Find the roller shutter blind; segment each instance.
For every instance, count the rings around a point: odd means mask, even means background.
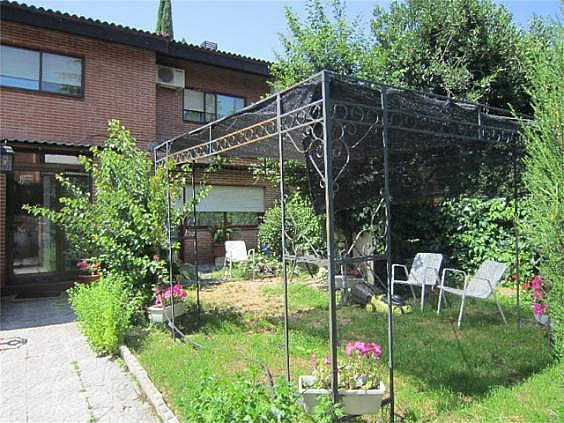
[[[195,210],[201,212],[253,212],[260,213],[264,212],[264,188],[260,187],[217,186],[213,186],[207,197],[200,201]],[[188,186],[185,190],[185,200],[192,198],[192,188]],[[199,192],[198,187],[195,192]]]

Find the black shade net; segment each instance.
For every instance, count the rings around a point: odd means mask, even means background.
[[[324,210],[324,141],[323,110],[327,107],[327,121],[332,145],[331,149],[336,211],[381,201],[384,183],[384,164],[383,131],[386,115],[388,128],[388,152],[391,200],[396,203],[460,195],[495,197],[511,195],[514,181],[514,164],[520,170],[524,149],[520,139],[520,125],[509,112],[463,101],[402,89],[393,88],[326,73],[329,95],[324,105],[321,73],[279,94],[271,96],[232,115],[174,139],[158,148],[157,157],[163,161],[166,157],[180,163],[205,159],[217,154],[227,157],[279,159],[278,124],[282,138],[284,159],[303,163],[306,167],[314,206],[319,213]]]

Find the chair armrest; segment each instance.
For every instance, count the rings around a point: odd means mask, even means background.
[[[456,269],[452,268],[444,268],[442,273],[440,286],[441,288],[445,286],[444,281],[445,283],[445,279],[447,272],[455,273],[456,274],[460,274],[464,276],[464,289],[465,291],[468,279],[467,273],[461,270]]]
[[[402,268],[404,271],[406,277],[406,281],[409,277],[409,272],[407,268],[407,266],[400,264],[392,264],[392,280],[396,280],[395,277],[395,268],[398,267]]]

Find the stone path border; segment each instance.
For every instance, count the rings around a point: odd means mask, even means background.
[[[152,405],[163,422],[168,423],[180,423],[177,418],[167,405],[162,395],[158,390],[150,379],[146,372],[139,362],[131,352],[127,346],[123,345],[119,348],[121,356],[130,372],[135,378],[140,387],[145,394],[148,400]]]

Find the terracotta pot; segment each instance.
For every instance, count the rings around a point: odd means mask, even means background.
[[[225,248],[224,244],[214,244],[212,248],[214,257],[224,257],[225,255]]]
[[[92,282],[100,279],[100,274],[89,274],[85,275],[78,275],[79,282],[84,284],[88,284]]]

